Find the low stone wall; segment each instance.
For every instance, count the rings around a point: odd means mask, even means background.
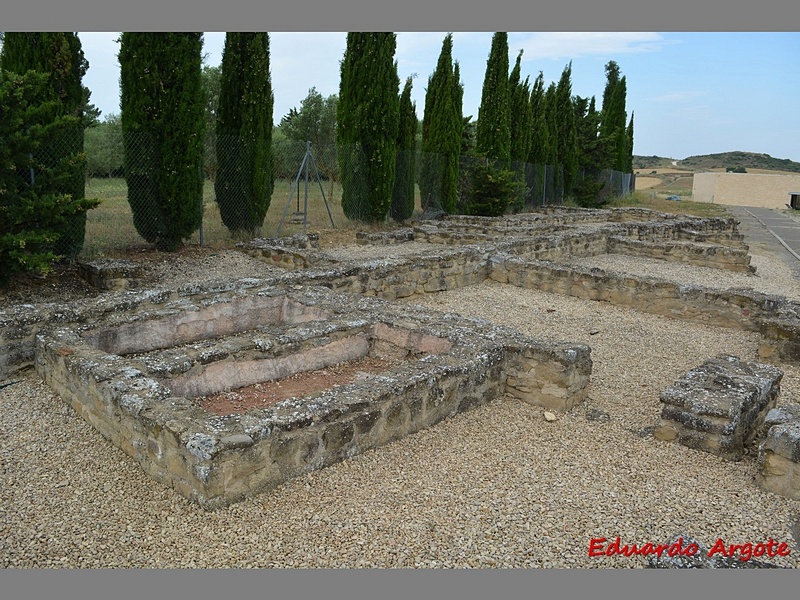
[[[444,249],[437,255],[398,257],[368,261],[364,263],[338,263],[327,268],[318,268],[295,273],[293,281],[315,285],[322,285],[334,291],[393,300],[414,295],[450,290],[481,283],[488,277],[488,259],[493,249],[476,246],[469,246],[456,249]]]
[[[41,332],[37,337],[36,368],[43,380],[114,444],[136,460],[147,473],[207,508],[222,506],[306,472],[317,469],[437,423],[444,418],[508,393],[549,409],[568,409],[584,398],[591,370],[590,349],[584,345],[540,343],[509,329],[451,315],[436,315],[420,307],[401,306],[370,298],[355,300],[320,288],[266,287],[220,291],[199,290],[183,297],[178,314],[168,314],[172,298],[164,298],[163,313],[141,303],[128,314],[110,313],[87,329],[65,327]],[[201,377],[214,364],[235,371],[240,361],[256,359],[247,353],[257,351],[261,360],[276,360],[282,355],[313,369],[314,360],[302,352],[336,343],[334,332],[415,352],[418,358],[384,373],[300,399],[289,399],[269,408],[222,416],[212,415],[169,387],[176,370]],[[144,335],[128,337],[133,326],[143,333],[172,327],[173,342],[191,345],[177,350],[190,360],[171,356],[178,369],[163,368],[163,351],[157,351],[153,362],[135,353],[163,347],[166,340],[154,342]],[[239,327],[250,327],[249,317],[230,330],[226,314],[258,314],[260,304],[272,329],[250,333],[252,347],[243,347]],[[231,353],[225,337],[208,345],[202,341],[229,333],[239,354]],[[264,343],[268,334],[290,336],[279,344]],[[207,323],[207,327],[180,328],[183,323]],[[260,375],[267,378],[276,373],[266,368]],[[125,356],[114,351],[134,352]]]
[[[760,358],[772,361],[781,361],[789,363],[800,363],[800,304],[786,302],[776,310],[774,314],[764,315],[758,322],[761,339],[758,350]]]
[[[416,240],[413,228],[401,228],[396,230],[381,232],[364,232],[360,231],[356,233],[356,243],[360,245],[392,245]]]
[[[615,236],[608,236],[607,252],[684,263],[699,266],[723,269],[740,272],[755,273],[755,268],[750,265],[751,258],[747,248],[734,248],[712,244],[703,244],[692,242],[663,242],[659,243],[629,239]]]
[[[766,336],[773,332],[762,324],[764,319],[773,318],[781,308],[794,307],[800,311],[800,306],[779,296],[773,296],[745,290],[739,291],[713,290],[697,286],[689,286],[649,277],[639,278],[594,268],[584,268],[544,261],[532,261],[496,255],[491,258],[490,278],[501,283],[592,300],[604,301],[649,313],[711,325],[751,331],[760,331]],[[778,323],[800,323],[796,316],[793,321],[778,320]],[[783,319],[788,319],[791,311],[785,310]],[[770,347],[770,340],[766,340],[765,349]],[[773,354],[780,355],[780,351],[774,350]]]
[[[290,245],[287,246],[276,244],[274,239],[257,239],[247,242],[237,243],[236,247],[240,250],[269,264],[288,270],[301,270],[333,263],[320,252],[310,248],[302,248]]]

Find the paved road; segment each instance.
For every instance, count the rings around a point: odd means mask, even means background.
[[[748,243],[758,243],[766,246],[791,267],[796,276],[800,277],[800,223],[792,218],[775,210],[766,208],[729,206],[729,210],[741,223],[739,230],[747,239]]]

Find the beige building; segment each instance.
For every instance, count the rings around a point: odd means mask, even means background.
[[[790,202],[790,194],[800,192],[800,174],[791,174],[783,175],[775,174],[721,173],[709,172],[707,173],[695,173],[693,177],[692,200],[698,202],[707,202],[730,205],[750,206],[785,209]]]

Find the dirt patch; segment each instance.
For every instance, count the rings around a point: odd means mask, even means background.
[[[100,294],[101,290],[95,288],[80,277],[77,266],[57,263],[47,275],[28,273],[17,274],[6,288],[0,288],[0,306],[25,303],[32,304],[36,303],[57,302],[61,303],[84,298],[93,298]]]
[[[194,400],[202,407],[210,412],[221,415],[243,413],[252,408],[267,408],[292,397],[304,397],[340,385],[349,384],[366,375],[380,373],[401,363],[370,357],[365,357],[358,360],[336,365],[315,371],[305,372],[281,379],[257,384],[208,396],[199,397]]]
[[[637,176],[635,184],[637,190],[645,189],[649,189],[657,186],[662,184],[663,180],[659,178],[655,177],[651,177]]]

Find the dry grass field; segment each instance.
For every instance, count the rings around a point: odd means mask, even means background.
[[[134,227],[132,214],[127,199],[127,186],[124,178],[90,179],[86,186],[86,197],[102,200],[100,206],[87,213],[86,237],[82,259],[90,259],[107,256],[114,256],[149,247]],[[281,220],[285,212],[285,219],[280,231],[281,236],[303,232],[302,214],[306,200],[305,184],[301,180],[298,191],[291,180],[277,180],[265,221],[257,235],[268,237],[276,236]],[[310,182],[308,188],[308,211],[306,228],[315,231],[321,229],[351,229],[355,226],[345,217],[341,205],[341,186],[337,183],[332,186],[325,182],[321,186],[316,182]],[[213,181],[205,181],[203,200],[204,211],[202,231],[204,245],[212,247],[228,247],[238,241],[223,224],[215,198]],[[187,242],[191,245],[199,245],[201,232],[197,230]],[[419,196],[417,192],[417,209],[421,210]]]

